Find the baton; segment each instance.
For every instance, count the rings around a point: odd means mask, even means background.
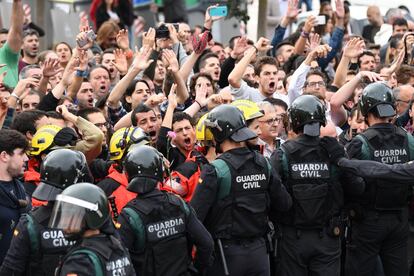
[[[224,273],[227,276],[229,275],[228,267],[227,264],[223,248],[222,244],[221,239],[217,239],[217,241],[221,257],[223,265]]]

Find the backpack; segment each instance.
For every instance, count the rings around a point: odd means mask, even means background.
[[[165,180],[162,189],[163,190],[176,194],[183,198],[186,202],[190,201],[199,182],[202,166],[208,162],[202,154],[197,151],[191,151],[188,155],[184,163],[178,166],[175,170],[171,172],[169,177]]]

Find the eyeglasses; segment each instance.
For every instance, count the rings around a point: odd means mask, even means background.
[[[95,123],[94,125],[99,128],[103,128],[104,127],[108,129],[110,126],[111,125],[107,122],[103,123]]]
[[[276,123],[278,123],[282,122],[283,118],[279,116],[277,117],[271,118],[267,120],[259,120],[260,123],[265,123],[270,126]]]
[[[324,87],[326,86],[325,82],[321,81],[317,82],[311,82],[307,83],[307,86],[310,87],[317,87],[315,86]]]
[[[400,102],[408,104],[412,101],[409,100],[405,101],[400,99],[396,99],[396,102]]]

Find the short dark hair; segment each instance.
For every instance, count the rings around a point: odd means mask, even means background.
[[[67,46],[68,47],[71,54],[72,56],[73,52],[72,47],[66,42],[62,41],[60,42],[59,42],[56,44],[55,45],[53,48],[56,53],[57,46],[63,44]]]
[[[98,64],[96,65],[91,68],[90,68],[88,76],[88,80],[90,80],[91,74],[93,71],[99,68],[101,68],[105,70],[108,74],[109,77],[111,75],[108,69],[102,65],[100,64]]]
[[[24,111],[17,115],[16,116],[13,121],[10,128],[18,131],[24,135],[28,132],[32,134],[36,134],[36,121],[47,115],[46,112],[39,110],[27,110],[29,111]]]
[[[261,72],[264,65],[274,65],[277,69],[278,65],[276,60],[274,57],[266,56],[262,56],[264,57],[259,58],[254,65],[254,71],[256,76],[259,76]]]
[[[132,126],[137,126],[137,123],[136,114],[141,113],[145,113],[150,111],[154,111],[155,114],[155,111],[143,103],[141,103],[133,110],[131,114],[131,118]]]
[[[28,143],[25,136],[20,133],[19,131],[6,129],[0,129],[0,153],[4,151],[9,155],[13,155],[15,149],[21,149],[26,150],[27,146],[28,148]]]
[[[76,115],[85,119],[86,120],[88,120],[88,117],[90,114],[99,113],[103,114],[101,110],[99,108],[95,107],[89,107],[82,109],[78,111]]]
[[[278,106],[282,107],[286,112],[288,108],[288,107],[287,103],[284,101],[280,99],[274,98],[267,98],[263,100],[263,101],[271,103],[274,106]]]
[[[396,18],[393,23],[392,26],[393,28],[392,29],[394,30],[394,27],[397,26],[407,26],[408,28],[408,23],[406,19],[402,18]]]
[[[8,34],[9,30],[8,32],[8,29],[4,28],[0,28],[0,34]]]
[[[194,125],[194,121],[192,117],[188,114],[184,112],[175,112],[173,115],[172,121],[172,125],[174,125],[174,123],[186,120],[188,120],[193,127]]]
[[[317,75],[321,77],[327,86],[327,79],[325,74],[319,70],[317,69],[311,69],[306,76],[306,80],[304,86],[304,88],[307,84],[307,80],[309,77],[309,76],[313,75]]]
[[[213,89],[213,93],[215,94],[216,92],[215,83],[212,78],[210,74],[204,73],[197,73],[192,76],[190,80],[189,87],[190,97],[193,93],[195,96],[195,90],[196,80],[197,82],[198,78],[203,77],[209,80],[212,85]]]
[[[219,59],[219,57],[215,54],[211,52],[210,52],[206,54],[201,57],[199,63],[199,69],[203,68],[206,64],[206,60],[210,58],[215,58]]]
[[[47,117],[52,118],[58,120],[64,120],[64,117],[62,116],[63,115],[55,111],[47,111],[46,113]]]
[[[375,55],[370,51],[368,50],[366,50],[358,56],[358,66],[360,67],[361,64],[360,59],[364,56],[366,55],[369,56],[373,57],[375,60]]]

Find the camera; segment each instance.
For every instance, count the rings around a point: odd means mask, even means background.
[[[170,38],[170,33],[167,25],[163,24],[156,29],[156,38]],[[179,24],[177,23],[173,23],[175,24],[172,24],[177,31],[178,33],[179,28]]]

